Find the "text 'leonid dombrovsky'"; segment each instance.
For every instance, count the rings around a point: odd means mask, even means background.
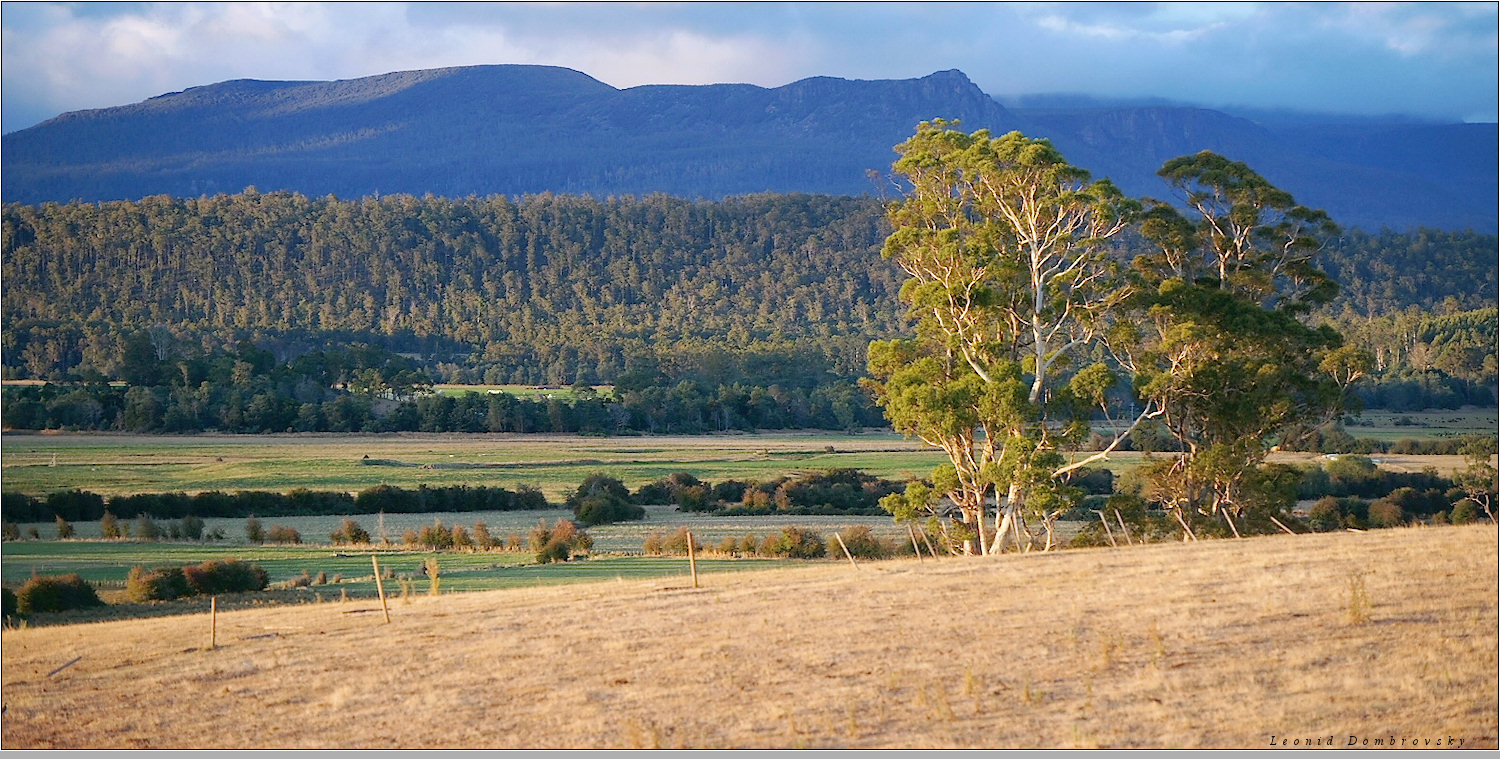
[[[1269,745],[1273,747],[1303,747],[1324,746],[1400,748],[1413,748],[1424,747],[1433,748],[1446,747],[1463,748],[1466,738],[1449,736],[1428,738],[1389,736],[1369,737],[1349,735],[1346,742],[1340,741],[1336,744],[1334,736],[1294,737],[1271,735]]]

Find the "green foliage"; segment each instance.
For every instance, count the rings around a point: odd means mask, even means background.
[[[596,473],[588,476],[567,499],[566,503],[572,509],[576,519],[585,526],[643,519],[646,509],[631,502],[629,490],[617,478],[601,473]]]
[[[333,544],[338,545],[347,544],[362,545],[370,543],[370,534],[352,518],[345,518],[338,529],[330,534],[330,539]]]
[[[531,549],[536,555],[536,563],[541,564],[568,561],[577,556],[585,554],[592,548],[593,540],[585,531],[569,520],[559,519],[549,528],[543,520],[530,532],[529,541]]]
[[[182,568],[182,574],[192,594],[207,595],[264,590],[270,581],[267,572],[258,566],[231,558],[223,560],[210,560],[197,565],[190,565]]]
[[[245,521],[245,532],[246,538],[250,543],[257,544],[265,542],[266,536],[264,529],[260,521],[256,518],[252,516]]]
[[[265,538],[267,542],[282,544],[300,544],[302,540],[300,532],[293,528],[282,525],[274,525],[265,533]]]
[[[77,574],[55,576],[34,576],[15,591],[14,613],[21,615],[85,608],[103,605],[94,588]]]
[[[61,540],[72,538],[76,532],[71,524],[60,515],[55,518],[56,526],[57,538]]]
[[[1167,161],[1159,172],[1195,215],[1190,222],[1169,205],[1156,202],[1146,215],[1141,234],[1158,249],[1134,259],[1140,292],[1137,305],[1146,315],[1149,331],[1138,352],[1137,394],[1164,412],[1162,420],[1186,453],[1170,465],[1153,467],[1155,497],[1167,504],[1205,514],[1238,516],[1284,499],[1267,489],[1277,486],[1261,465],[1271,448],[1292,431],[1339,410],[1343,388],[1327,371],[1353,362],[1329,360],[1341,345],[1341,337],[1329,327],[1312,329],[1299,318],[1334,295],[1337,285],[1312,262],[1315,255],[1337,229],[1323,212],[1304,207],[1242,163],[1205,151]]]
[[[127,580],[127,594],[132,601],[141,602],[161,600],[170,600],[191,595],[193,591],[187,580],[186,574],[181,567],[163,567],[148,571],[144,567],[137,566],[132,569]]]
[[[827,549],[822,535],[810,529],[794,526],[783,527],[781,534],[768,537],[761,547],[761,553],[771,556],[799,559],[811,559],[825,557]]]
[[[900,544],[881,538],[873,533],[870,527],[866,525],[855,525],[840,531],[838,535],[851,555],[857,558],[882,559],[904,552]]]

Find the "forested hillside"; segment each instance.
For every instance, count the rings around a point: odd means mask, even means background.
[[[453,199],[404,196],[350,200],[253,191],[185,200],[158,195],[138,202],[8,205],[3,211],[4,372],[7,379],[118,380],[158,388],[154,400],[136,396],[136,429],[611,429],[689,431],[764,426],[846,426],[880,422],[880,412],[854,390],[870,341],[901,333],[905,316],[896,296],[902,277],[879,253],[888,230],[880,203],[867,197],[763,195],[694,202],[661,195],[604,199],[555,195]],[[1368,406],[1401,409],[1493,402],[1496,330],[1496,239],[1487,235],[1419,230],[1410,234],[1347,232],[1318,259],[1342,285],[1342,294],[1319,315],[1377,358],[1376,377],[1359,388]],[[449,408],[453,401],[414,401],[409,390],[429,382],[567,384],[614,383],[621,394],[636,393],[613,417],[590,402],[568,413],[540,406]],[[45,393],[7,411],[6,424],[125,427],[126,390],[98,389],[79,410]],[[1124,242],[1118,255],[1131,258],[1139,244]]]

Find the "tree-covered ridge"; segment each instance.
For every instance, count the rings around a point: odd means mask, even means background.
[[[902,272],[878,254],[889,230],[882,205],[871,198],[764,194],[698,203],[664,196],[608,198],[550,195],[453,199],[403,196],[351,200],[251,191],[188,200],[157,196],[136,202],[6,205],[0,223],[4,375],[8,378],[142,380],[130,376],[143,351],[166,363],[234,353],[245,339],[287,364],[305,354],[363,343],[409,354],[432,381],[545,384],[614,383],[664,392],[684,380],[698,384],[694,396],[716,396],[719,386],[813,388],[863,375],[867,341],[901,334],[906,318],[897,301]],[[1332,321],[1346,339],[1376,356],[1375,382],[1359,387],[1367,405],[1402,409],[1492,402],[1497,261],[1495,236],[1430,230],[1372,234],[1347,229],[1317,254],[1316,260],[1340,285],[1340,294],[1310,318]],[[1131,230],[1112,243],[1119,261],[1130,261],[1146,244]],[[727,403],[743,421],[765,416],[748,401]],[[741,425],[704,411],[706,428]],[[334,401],[302,396],[297,403]]]
[[[895,301],[896,272],[878,262],[884,230],[879,203],[870,199],[796,195],[766,195],[698,203],[661,196],[606,199],[549,195],[456,200],[403,196],[349,201],[251,190],[237,195],[195,199],[149,198],[136,202],[5,207],[3,231],[7,368],[13,374],[38,377],[83,366],[107,375],[125,333],[162,324],[180,341],[234,334],[274,343],[278,336],[353,335],[405,351],[451,354],[473,371],[470,381],[552,383],[610,380],[627,370],[626,357],[725,347],[735,352],[790,348],[827,359],[843,375],[858,374],[866,337],[893,332],[901,316],[880,304]]]

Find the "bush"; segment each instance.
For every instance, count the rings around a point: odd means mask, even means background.
[[[63,540],[73,538],[75,533],[73,525],[59,515],[55,519],[58,539]]]
[[[1325,496],[1316,502],[1309,511],[1308,521],[1313,530],[1321,532],[1340,530],[1342,517],[1339,500],[1331,496]]]
[[[896,552],[895,546],[888,541],[881,540],[867,525],[853,525],[839,533],[839,537],[851,555],[857,558],[880,559],[889,557]]]
[[[344,518],[339,529],[330,534],[331,541],[336,545],[350,544],[357,545],[370,544],[370,534],[352,518]]]
[[[141,602],[160,600],[170,600],[191,595],[193,591],[182,568],[176,567],[163,567],[148,571],[139,565],[132,568],[127,580],[127,594],[132,601]]]
[[[265,533],[261,523],[258,519],[252,516],[247,519],[245,525],[245,531],[247,540],[251,543],[258,544],[265,542]]]
[[[118,520],[111,512],[105,511],[100,520],[100,527],[102,536],[106,539],[118,539],[123,537],[123,532]]]
[[[1387,528],[1399,526],[1405,523],[1404,513],[1400,505],[1389,500],[1381,499],[1371,503],[1368,509],[1368,520],[1371,526],[1379,528]]]
[[[567,561],[576,556],[587,552],[593,545],[592,538],[571,521],[561,518],[549,529],[543,520],[532,531],[529,537],[530,546],[535,553],[537,563],[551,563],[557,561]]]
[[[621,481],[613,477],[600,473],[588,475],[566,502],[573,511],[575,518],[585,526],[644,519],[646,509],[631,502],[630,494]]]
[[[1449,523],[1456,525],[1460,525],[1472,523],[1478,519],[1479,513],[1478,509],[1474,501],[1468,499],[1464,499],[1454,504],[1452,510],[1449,515]]]
[[[769,546],[768,555],[804,559],[820,558],[826,556],[826,545],[821,535],[811,530],[795,526],[783,527],[781,534],[767,539]],[[763,543],[763,548],[767,547],[767,543]]]
[[[7,623],[18,615],[18,602],[16,593],[9,588],[0,588],[0,614]]]
[[[688,555],[688,540],[690,533],[687,527],[681,527],[664,541],[662,546],[663,552],[672,555]],[[692,548],[695,553],[701,552],[704,544],[695,537],[692,541]]]
[[[266,534],[266,538],[269,542],[287,544],[301,544],[302,538],[299,532],[293,528],[288,527],[281,525],[275,525],[268,530]]]
[[[100,606],[104,605],[93,588],[77,574],[57,576],[37,576],[30,579],[15,592],[15,614],[26,615],[42,612],[52,612]]]
[[[263,590],[268,584],[268,574],[262,568],[233,559],[220,560],[210,560],[198,565],[188,566],[182,569],[183,575],[192,594],[211,595],[226,593]]]

